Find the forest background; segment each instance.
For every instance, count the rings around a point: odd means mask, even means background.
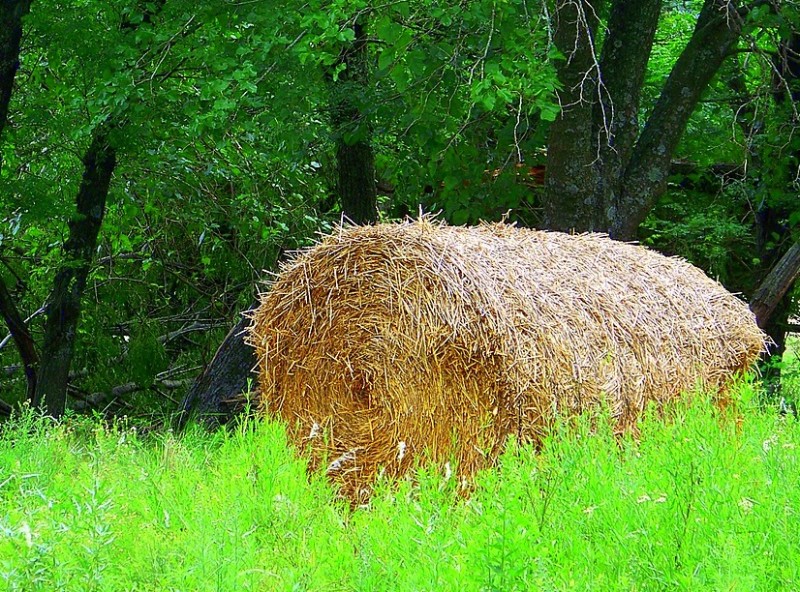
[[[151,2],[3,0],[0,4],[0,308],[7,330],[0,333],[0,412],[26,399],[55,417],[69,408],[115,414],[163,414],[208,399],[212,381],[244,384],[249,358],[234,330],[225,341],[243,356],[237,365],[214,353],[255,297],[260,282],[293,250],[311,243],[343,218],[362,224],[433,211],[454,225],[505,219],[529,227],[578,232],[598,231],[688,259],[747,300],[775,344],[763,370],[772,391],[779,390],[786,336],[796,331],[797,290],[793,284],[800,270],[800,7],[796,1],[650,0],[510,0],[361,2],[344,0],[299,2],[155,0]]]

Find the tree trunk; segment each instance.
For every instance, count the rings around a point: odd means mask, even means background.
[[[22,18],[28,13],[30,6],[30,0],[5,0],[0,3],[0,138],[6,123],[10,100],[12,93],[15,76],[19,66],[19,60],[22,35]]]
[[[706,0],[693,35],[670,73],[654,109],[643,130],[624,175],[615,209],[616,213],[609,230],[612,237],[627,240],[635,239],[640,225],[665,190],[671,160],[689,120],[705,90],[740,37],[742,20],[736,9],[735,3],[728,0]]]
[[[369,224],[377,222],[377,197],[374,173],[374,155],[370,143],[366,141],[359,141],[351,145],[343,140],[337,140],[337,194],[339,195],[342,211],[345,217],[357,224]]]
[[[15,76],[19,66],[20,47],[22,36],[22,18],[28,13],[30,6],[30,0],[1,0],[0,5],[0,138],[1,140],[8,116],[8,111],[14,83]],[[0,151],[0,169],[2,169],[2,156]]]
[[[662,7],[662,0],[620,0],[614,3],[609,19],[606,39],[604,43],[600,60],[602,76],[599,98],[593,114],[595,167],[598,177],[594,200],[598,204],[595,228],[608,232],[618,216],[618,197],[623,176],[639,134],[639,117],[641,93]]]
[[[662,0],[614,0],[600,60],[595,59],[594,31],[597,6],[586,0],[559,0],[556,10],[554,44],[568,59],[558,65],[562,114],[552,125],[548,145],[547,177],[543,205],[545,227],[564,231],[603,231],[620,240],[634,240],[640,225],[665,189],[672,158],[690,117],[711,80],[739,38],[742,19],[736,9],[736,3],[725,0],[706,0],[691,38],[674,67],[641,134],[637,120],[641,89],[662,5]]]
[[[565,232],[595,230],[595,214],[600,206],[595,200],[596,174],[593,164],[595,160],[592,121],[592,115],[597,96],[598,65],[595,60],[595,34],[599,18],[596,11],[596,4],[585,0],[559,0],[554,17],[554,44],[565,59],[557,63],[557,74],[562,87],[557,96],[562,110],[549,129],[543,214],[543,223],[546,228]]]
[[[8,119],[9,107],[19,63],[22,34],[22,19],[30,10],[30,0],[0,0],[0,142]],[[18,350],[26,373],[28,398],[32,399],[35,392],[38,359],[33,341],[26,324],[19,312],[2,278],[0,278],[0,311]],[[10,407],[0,400],[3,413],[10,411]],[[0,150],[0,172],[2,169],[2,150]]]
[[[226,337],[209,364],[196,380],[182,402],[177,426],[181,430],[192,417],[196,418],[211,427],[225,423],[242,409],[242,393],[257,388],[257,375],[255,368],[257,361],[254,349],[245,342],[245,333],[250,323],[249,317],[243,316]],[[254,304],[248,311],[253,310],[258,304]]]
[[[53,290],[47,305],[44,339],[42,349],[42,356],[34,402],[52,417],[59,418],[65,411],[69,371],[73,354],[82,296],[96,247],[97,239],[105,211],[105,207],[111,179],[116,163],[116,154],[108,139],[108,124],[95,128],[91,143],[84,157],[84,171],[77,197],[77,215],[69,222],[69,236],[64,246],[65,262],[56,274]]]
[[[365,112],[371,79],[367,37],[366,16],[360,16],[354,25],[355,40],[343,50],[332,72],[328,73],[332,97],[331,116],[337,156],[337,192],[343,215],[358,225],[377,222],[377,189],[375,175],[374,155],[371,142],[372,133],[369,119]],[[336,76],[332,73],[345,66]]]
[[[800,275],[800,242],[797,242],[789,249],[772,269],[752,296],[750,304],[750,308],[756,316],[758,325],[763,329],[768,325],[773,314],[786,294]]]
[[[18,350],[21,358],[27,381],[27,391],[28,399],[32,401],[36,393],[38,359],[34,341],[29,331],[25,321],[20,314],[2,278],[0,278],[0,311]]]

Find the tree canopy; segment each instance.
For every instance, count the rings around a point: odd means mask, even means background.
[[[761,320],[781,353],[796,310],[797,243],[800,226],[800,6],[793,0],[578,0],[370,1],[316,0],[300,3],[159,0],[56,3],[49,0],[5,0],[0,3],[0,307],[7,331],[0,331],[0,399],[9,404],[28,399],[57,416],[68,406],[116,413],[173,410],[253,298],[259,281],[291,250],[307,244],[345,217],[359,223],[436,211],[454,225],[505,219],[527,226],[573,232],[598,231],[687,258],[734,291],[759,304]]]

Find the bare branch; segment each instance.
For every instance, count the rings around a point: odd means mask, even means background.
[[[27,391],[29,399],[33,397],[36,391],[38,375],[38,365],[39,361],[34,342],[27,325],[27,321],[22,318],[1,276],[0,279],[0,313],[9,329],[9,336],[14,340],[24,367],[27,380]]]

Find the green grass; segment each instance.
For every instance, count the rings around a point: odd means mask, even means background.
[[[800,336],[797,334],[787,334],[786,348],[781,361],[781,379],[782,391],[781,396],[783,396],[786,402],[796,407],[800,402]]]
[[[380,487],[369,508],[351,511],[320,477],[307,477],[303,462],[290,451],[280,424],[252,421],[225,433],[141,436],[131,429],[102,427],[98,422],[73,419],[60,426],[49,426],[29,415],[5,426],[0,437],[0,589],[33,591],[200,590],[769,590],[800,589],[800,427],[795,419],[749,406],[753,397],[744,392],[740,427],[705,404],[675,406],[666,419],[644,418],[640,443],[616,440],[598,418],[559,426],[540,453],[512,446],[497,469],[482,474],[470,499],[458,499],[453,482],[428,469],[395,488]]]

